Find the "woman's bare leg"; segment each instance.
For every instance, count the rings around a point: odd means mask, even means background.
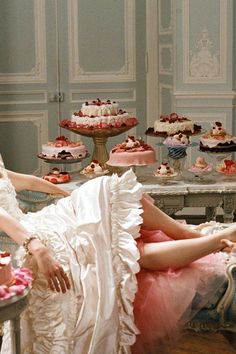
[[[141,251],[140,264],[142,268],[157,270],[164,270],[169,267],[176,268],[180,268],[188,265],[192,262],[211,253],[219,251],[225,247],[225,244],[221,241],[224,239],[236,242],[236,224],[215,234],[197,238],[196,238],[155,243],[145,243],[143,249]]]
[[[143,219],[142,227],[148,230],[161,230],[169,236],[174,239],[184,239],[200,237],[203,235],[199,231],[191,230],[188,226],[173,219],[163,212],[145,197],[141,201],[143,209],[143,214],[141,215]]]

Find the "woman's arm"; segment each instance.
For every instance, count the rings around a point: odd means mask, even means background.
[[[52,290],[60,291],[64,292],[71,287],[70,286],[68,278],[60,264],[55,260],[52,257],[49,252],[48,248],[43,245],[40,240],[36,238],[30,241],[28,245],[28,248],[30,252],[35,258],[37,262],[39,269],[44,275],[48,282],[49,286]],[[27,230],[15,219],[10,215],[2,208],[0,206],[0,229],[3,231],[18,244],[21,245],[31,236]]]
[[[66,196],[70,195],[70,193],[62,189],[56,185],[41,178],[31,175],[18,173],[11,171],[7,170],[8,176],[17,191],[19,191],[25,189],[35,191],[48,193],[55,194],[60,194],[64,196]]]

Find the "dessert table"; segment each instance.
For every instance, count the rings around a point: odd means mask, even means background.
[[[174,180],[170,183],[160,184],[155,176],[146,176],[146,178],[141,182],[143,186],[144,191],[153,197],[157,206],[169,215],[172,215],[186,207],[190,209],[190,215],[192,208],[201,207],[205,207],[206,211],[206,221],[214,220],[215,219],[218,207],[222,207],[223,211],[223,218],[225,223],[229,223],[233,222],[234,216],[234,212],[236,205],[236,179],[226,179],[219,177],[220,178],[212,183],[201,183],[191,182],[183,180]],[[79,174],[74,174],[70,183],[60,185],[62,188],[69,191],[72,191],[89,179]]]
[[[26,307],[28,303],[28,299],[29,288],[26,288],[23,294],[19,296],[15,296],[11,298],[8,300],[4,300],[0,301],[0,323],[10,320],[11,324],[11,336],[13,352],[15,354],[20,354],[21,352],[20,329],[20,315],[22,312]]]

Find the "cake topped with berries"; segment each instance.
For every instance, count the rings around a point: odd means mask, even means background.
[[[12,298],[23,294],[25,290],[30,284],[32,280],[32,274],[30,270],[26,268],[20,268],[14,269],[12,266],[12,258],[10,252],[0,251],[0,301],[6,301]]]
[[[147,135],[151,135],[170,136],[180,133],[188,134],[192,134],[196,132],[201,130],[201,126],[194,124],[194,122],[189,118],[178,114],[174,112],[168,115],[161,115],[159,119],[154,122],[154,127],[152,128],[148,128],[146,132]]]
[[[200,150],[205,151],[215,152],[219,152],[236,151],[236,136],[230,135],[232,134],[227,133],[221,122],[215,122],[212,126],[211,130],[205,134],[201,136],[200,141]]]
[[[51,172],[50,172],[44,176],[43,175],[43,179],[44,179],[54,184],[57,184],[66,183],[70,182],[71,178],[69,173],[67,172],[60,172],[60,170],[56,167],[54,167]]]
[[[167,137],[163,142],[163,144],[170,146],[186,146],[190,144],[190,138],[186,135],[182,133],[179,133],[172,136]]]
[[[196,159],[194,164],[190,167],[189,171],[195,173],[200,173],[211,172],[212,170],[212,164],[208,164],[205,159],[204,157],[200,156],[199,155]]]
[[[60,125],[65,128],[80,129],[100,129],[115,128],[119,128],[123,126],[135,126],[138,122],[137,118],[132,116],[126,111],[120,108],[118,103],[114,101],[109,100],[102,100],[98,98],[96,100],[84,102],[81,107],[79,111],[74,112],[70,119],[66,119],[62,121]]]
[[[93,159],[89,165],[82,169],[82,171],[80,173],[87,176],[100,176],[109,173],[109,172],[100,162],[95,159]]]
[[[42,145],[42,152],[39,157],[41,156],[48,159],[78,159],[86,157],[87,153],[87,149],[85,145],[84,145],[82,141],[73,142],[64,136],[60,136],[55,139],[55,140]]]
[[[164,178],[177,176],[177,172],[175,172],[173,168],[167,163],[169,162],[162,162],[158,167],[154,173],[154,175],[158,177],[162,177]]]
[[[228,159],[224,160],[223,164],[222,164],[218,166],[217,167],[217,171],[224,174],[229,175],[236,175],[236,161],[232,160],[226,160]]]
[[[154,148],[150,145],[144,142],[142,139],[138,139],[133,136],[129,136],[126,140],[121,143],[114,146],[109,155],[109,159],[107,162],[108,165],[115,166],[129,166],[144,165],[151,164],[156,162],[156,154]]]

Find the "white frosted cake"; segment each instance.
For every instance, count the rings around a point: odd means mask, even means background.
[[[65,127],[73,128],[96,129],[119,128],[123,126],[135,126],[138,122],[136,117],[133,117],[124,110],[120,109],[118,103],[114,101],[109,100],[103,101],[98,98],[90,102],[86,102],[82,104],[81,109],[73,114],[70,119],[66,119],[61,122],[61,126]]]
[[[146,144],[143,140],[137,139],[133,136],[129,136],[125,141],[121,143],[116,145],[110,152],[109,157],[107,164],[113,166],[128,166],[143,165],[152,164],[156,162],[156,156],[154,148],[150,145]]]
[[[42,145],[42,156],[43,156],[50,159],[51,158],[59,159],[62,158],[67,159],[74,158],[72,159],[80,158],[84,158],[87,154],[87,149],[85,145],[84,145],[82,141],[73,142],[64,136],[59,136],[53,141]]]
[[[175,113],[171,113],[170,115],[161,115],[159,120],[154,121],[154,132],[157,133],[165,133],[168,135],[173,135],[177,133],[188,133],[186,132],[194,133],[194,125],[193,121],[189,118],[182,116],[179,115]]]

